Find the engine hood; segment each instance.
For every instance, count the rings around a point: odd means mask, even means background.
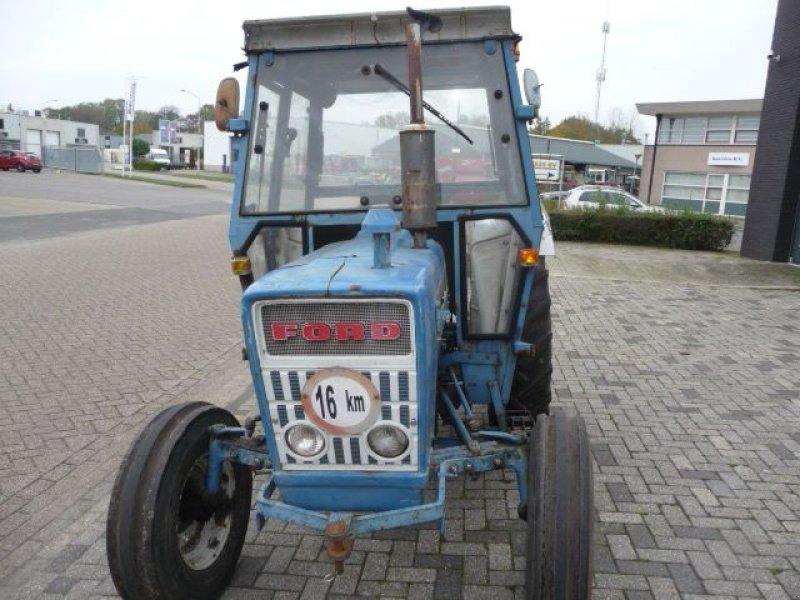
[[[352,297],[375,296],[405,297],[410,300],[434,299],[441,294],[444,271],[444,257],[441,247],[430,239],[426,249],[412,249],[413,238],[406,230],[399,230],[391,233],[390,241],[391,255],[390,266],[383,268],[373,268],[373,241],[371,232],[362,230],[355,238],[329,245],[265,275],[252,284],[245,293],[244,301],[261,298],[290,297]]]

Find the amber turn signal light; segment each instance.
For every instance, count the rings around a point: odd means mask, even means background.
[[[518,253],[518,257],[520,265],[524,267],[534,267],[537,263],[539,254],[538,249],[534,248],[521,248]]]
[[[251,274],[251,264],[249,258],[246,256],[234,256],[231,260],[231,267],[234,274],[239,276]]]

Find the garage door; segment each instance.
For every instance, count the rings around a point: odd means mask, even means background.
[[[45,147],[60,147],[60,132],[48,131],[47,130],[46,135]]]
[[[30,129],[26,131],[26,136],[25,140],[26,144],[24,151],[34,153],[41,157],[42,156],[41,147],[41,130]]]

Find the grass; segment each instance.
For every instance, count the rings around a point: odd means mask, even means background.
[[[233,183],[235,177],[231,174],[221,173],[200,173],[189,171],[182,172],[170,172],[170,175],[175,177],[190,178],[209,181],[216,181],[220,182]]]
[[[198,188],[207,189],[207,186],[201,184],[171,180],[135,174],[131,177],[107,173],[104,176],[127,180],[137,181],[167,186],[182,188]]]

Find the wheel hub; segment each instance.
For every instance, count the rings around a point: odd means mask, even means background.
[[[218,495],[210,496],[205,492],[205,477],[209,459],[205,454],[193,464],[185,480],[179,504],[176,531],[178,547],[181,557],[187,566],[194,570],[204,570],[214,563],[224,547],[231,530],[232,522],[231,508],[235,492],[235,479],[232,465],[228,462],[223,464]]]

